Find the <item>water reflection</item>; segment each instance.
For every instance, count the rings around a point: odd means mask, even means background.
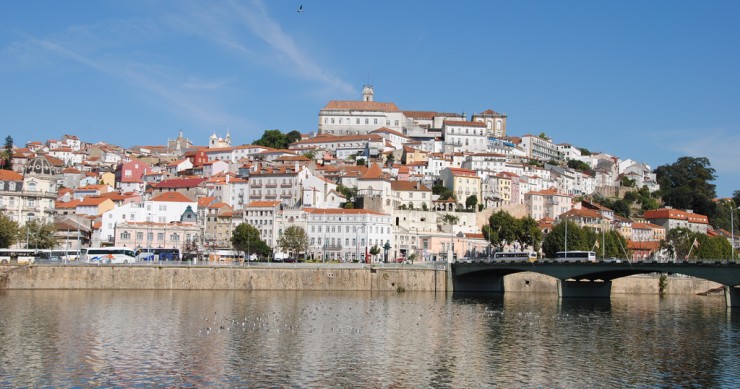
[[[0,291],[0,383],[1,387],[38,386],[167,386],[190,387],[217,386],[372,387],[479,387],[484,386],[605,387],[642,386],[736,386],[740,381],[740,364],[736,356],[740,311],[726,311],[722,297],[697,297],[613,296],[611,300],[559,299],[555,295],[519,293],[445,296],[428,293],[374,293],[195,291]]]

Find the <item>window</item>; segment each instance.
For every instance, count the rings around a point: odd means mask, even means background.
[[[136,239],[140,241],[143,240],[143,232],[137,232],[136,235]]]
[[[164,233],[157,233],[157,240],[160,241],[160,242],[164,240]]]
[[[125,232],[121,232],[120,237],[120,239],[125,240],[129,240],[130,238],[130,233],[127,231],[123,231]]]
[[[170,236],[170,240],[173,242],[179,242],[179,234],[173,234]]]
[[[373,124],[377,125],[378,123],[378,119],[376,118],[375,117]]]

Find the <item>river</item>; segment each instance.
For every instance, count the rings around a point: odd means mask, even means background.
[[[740,312],[727,310],[722,296],[689,296],[615,295],[609,300],[560,300],[553,294],[511,293],[491,296],[414,293],[234,291],[108,291],[10,290],[0,292],[0,387],[359,387],[366,388],[445,387],[462,388],[485,387],[737,387],[740,383]]]

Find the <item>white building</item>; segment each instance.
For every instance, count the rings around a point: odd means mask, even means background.
[[[116,225],[123,222],[144,222],[167,223],[181,220],[182,215],[184,214],[188,207],[197,212],[197,203],[181,193],[177,192],[165,192],[154,197],[150,200],[139,203],[128,203],[104,213],[102,216],[102,222],[100,239],[103,241],[113,242]]]
[[[343,260],[347,261],[364,260],[372,247],[377,247],[381,250],[375,261],[381,261],[383,257],[383,248],[387,243],[391,248],[388,253],[389,260],[395,244],[392,229],[392,216],[363,209],[323,209],[307,208],[307,232],[309,239],[309,248],[308,253],[312,258],[328,260]]]
[[[403,127],[404,115],[394,103],[374,102],[374,90],[370,84],[363,87],[363,101],[339,101],[333,100],[320,110],[319,115],[318,133],[336,135],[359,135],[368,134],[381,127],[385,127],[403,134]]]

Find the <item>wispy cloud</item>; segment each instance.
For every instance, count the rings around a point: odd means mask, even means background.
[[[136,60],[137,55],[131,54],[131,47],[159,39],[168,33],[150,22],[136,19],[128,21],[114,20],[107,23],[97,23],[92,25],[71,27],[65,31],[42,37],[23,36],[4,50],[1,57],[15,61],[15,66],[33,66],[38,63],[38,58],[51,63],[63,59],[71,61],[126,84],[151,104],[165,109],[175,116],[187,117],[204,126],[227,126],[242,127],[251,125],[247,120],[227,112],[216,104],[218,98],[213,94],[228,86],[231,80],[225,79],[210,80],[191,74],[185,69],[168,64],[175,61],[159,58],[154,54],[144,52],[139,54],[148,60]]]
[[[169,16],[170,23],[178,29],[210,41],[221,46],[251,63],[255,62],[273,69],[279,68],[287,77],[297,78],[320,83],[328,93],[340,94],[353,93],[354,89],[351,84],[343,80],[324,67],[295,41],[269,13],[262,1],[256,0],[249,3],[228,2],[217,6],[206,6],[192,5],[185,12]],[[255,36],[262,45],[254,41]]]
[[[722,128],[675,130],[667,133],[665,146],[669,149],[681,154],[694,157],[707,157],[713,167],[720,174],[724,173],[735,174],[740,173],[740,164],[737,163],[738,150],[740,150],[740,131],[732,131]]]

